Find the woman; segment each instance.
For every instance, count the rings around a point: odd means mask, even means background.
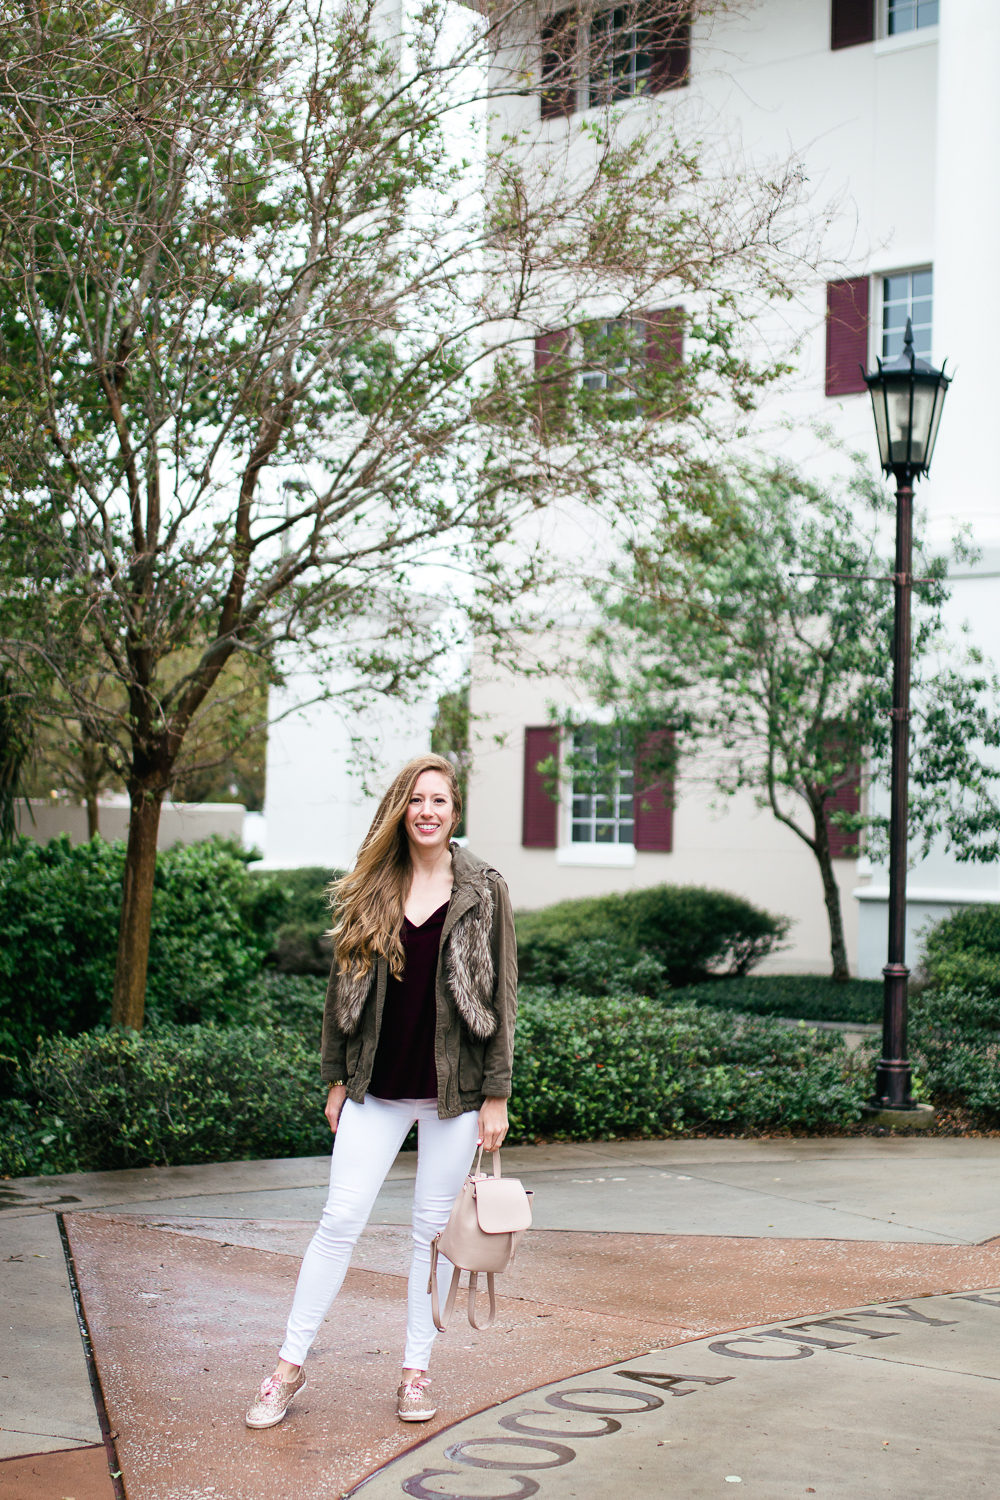
[[[346,1274],[352,1251],[389,1169],[414,1121],[418,1126],[418,1155],[412,1220],[414,1248],[409,1278],[407,1336],[396,1414],[404,1421],[428,1421],[436,1412],[426,1392],[429,1355],[435,1335],[428,1289],[431,1240],[443,1229],[478,1144],[492,1152],[506,1135],[516,1003],[516,947],[507,886],[495,870],[450,839],[461,818],[461,797],[452,765],[442,757],[427,754],[404,766],[383,798],[352,872],[337,882],[333,961],[324,1014],[321,1073],[329,1087],[326,1116],[335,1135],[328,1202],[303,1260],[279,1359],[246,1413],[247,1426],[263,1429],[281,1421],[293,1396],[306,1385],[301,1365]],[[441,1259],[442,1298],[451,1267]]]

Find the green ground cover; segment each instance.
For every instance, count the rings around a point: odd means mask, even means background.
[[[857,979],[837,984],[823,975],[791,976],[750,976],[718,979],[675,990],[671,995],[671,1003],[690,1004],[739,1013],[832,1022],[878,1023],[882,1018],[882,981]]]

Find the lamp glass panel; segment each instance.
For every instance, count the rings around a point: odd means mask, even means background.
[[[891,462],[899,464],[907,463],[923,467],[927,462],[928,447],[934,421],[938,385],[908,380],[889,386],[886,397],[888,434],[891,447]]]
[[[935,400],[933,413],[927,445],[925,463],[929,467],[933,454],[944,404],[947,387],[942,381],[935,389]]]
[[[874,418],[876,427],[881,465],[886,469],[891,463],[891,456],[889,448],[888,428],[885,395],[884,389],[880,386],[876,386],[871,391]]]
[[[920,460],[915,457],[910,434],[910,382],[889,387],[886,392],[887,419],[890,448],[891,462],[902,464]]]

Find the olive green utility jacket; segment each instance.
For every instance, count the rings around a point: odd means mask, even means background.
[[[444,1120],[478,1108],[486,1097],[509,1097],[517,1003],[517,960],[513,917],[507,885],[497,871],[465,848],[451,844],[454,884],[442,932],[437,968],[435,1057],[438,1082],[438,1116]],[[388,962],[380,956],[374,968],[363,976],[339,975],[334,961],[324,1011],[321,1072],[324,1081],[344,1080],[349,1098],[362,1103],[370,1081],[380,1033],[388,973]]]

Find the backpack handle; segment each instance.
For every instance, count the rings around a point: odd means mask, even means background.
[[[500,1148],[495,1148],[492,1153],[493,1171],[492,1175],[496,1179],[500,1179],[502,1175]],[[478,1151],[472,1175],[476,1177],[481,1176],[481,1164],[484,1151],[484,1147],[480,1145]]]

